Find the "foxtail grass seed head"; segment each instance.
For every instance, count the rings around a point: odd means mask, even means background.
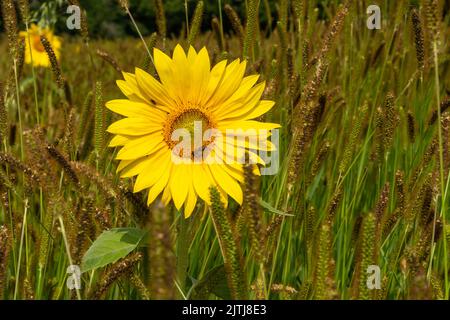
[[[438,276],[434,273],[432,273],[430,277],[430,281],[432,289],[433,289],[434,299],[439,300],[444,300],[445,294],[444,296],[443,289],[443,284],[439,276]]]
[[[367,283],[367,274],[366,272],[369,265],[377,265],[375,258],[377,250],[376,227],[376,222],[377,218],[373,213],[369,213],[364,219],[362,226],[362,229],[360,243],[359,271],[358,288],[358,299],[364,300],[368,300],[372,298],[372,291],[368,288]]]
[[[419,222],[421,226],[426,227],[430,223],[431,223],[434,218],[434,211],[432,207],[433,195],[433,191],[430,179],[427,179],[420,190],[421,195],[418,199],[417,207]]]
[[[357,114],[354,115],[352,122],[352,126],[349,139],[345,146],[342,160],[339,167],[339,171],[341,175],[345,173],[348,167],[353,159],[353,155],[355,147],[359,140],[364,122],[366,118],[368,110],[368,106],[366,102],[360,109]]]
[[[166,19],[164,9],[164,5],[162,0],[154,0],[155,10],[156,20],[157,30],[160,37],[164,39],[166,36]]]
[[[95,93],[95,149],[98,155],[101,153],[105,144],[104,138],[105,126],[105,113],[106,111],[103,104],[103,87],[102,82],[98,81],[96,84]]]
[[[10,249],[10,235],[8,230],[4,225],[0,226],[0,298],[4,299],[4,291],[5,285],[7,278],[6,279],[7,273],[8,261]]]
[[[288,9],[289,9],[287,0],[281,0],[279,1],[278,10],[278,16],[279,22],[280,22],[283,29],[285,30],[287,29],[288,13]]]
[[[332,289],[330,286],[333,277],[332,272],[332,240],[331,225],[327,223],[323,223],[320,228],[317,243],[318,248],[317,249],[316,264],[314,274],[314,298],[318,300],[324,300],[329,299]]]
[[[221,199],[220,194],[215,187],[210,187],[211,207],[211,213],[222,253],[226,270],[228,283],[231,293],[232,299],[246,299],[247,295],[247,286],[241,263],[241,256],[239,251],[239,247],[236,243],[230,222]]]
[[[3,21],[4,28],[7,36],[8,42],[8,46],[11,57],[15,57],[15,53],[17,46],[18,33],[17,22],[16,10],[15,8],[14,1],[10,0],[2,0],[1,5]]]
[[[302,285],[300,288],[297,298],[300,300],[308,300],[310,297],[312,293],[313,289],[313,282],[310,280],[306,280]]]
[[[394,96],[390,91],[386,96],[383,106],[377,108],[375,117],[376,133],[375,137],[376,139],[376,154],[379,161],[383,158],[384,154],[391,148],[392,143],[397,122],[397,112],[395,108],[394,101]]]
[[[289,88],[289,92],[293,101],[295,101],[298,90],[298,76],[296,71],[294,50],[292,48],[288,48],[287,51],[287,71]]]
[[[304,0],[294,0],[296,1],[291,1],[292,9],[295,19],[297,22],[298,23],[302,23],[304,15],[304,8],[305,10]]]
[[[439,34],[440,30],[439,25],[439,15],[438,11],[439,7],[439,1],[437,0],[424,0],[423,5],[425,10],[426,24],[427,28],[428,36],[432,42],[438,42],[439,40]]]
[[[81,145],[83,141],[83,137],[84,137],[86,133],[86,129],[88,126],[88,121],[91,114],[92,114],[91,109],[94,94],[92,90],[87,93],[81,109],[79,113],[81,114],[79,121],[79,124],[77,130],[77,135],[78,149],[80,149],[80,145]]]
[[[142,280],[141,279],[136,273],[132,273],[130,280],[133,285],[137,290],[140,294],[144,300],[150,300],[150,293],[149,291]]]
[[[64,151],[71,160],[74,155],[74,142],[75,142],[74,138],[75,116],[76,116],[75,112],[75,108],[70,108],[66,121],[65,120],[66,124],[64,135]]]
[[[92,296],[93,299],[100,299],[113,284],[120,278],[124,276],[131,276],[133,273],[133,269],[135,265],[139,263],[142,258],[142,253],[133,253],[117,262],[111,266],[101,279],[100,284]]]
[[[450,107],[450,98],[448,97],[446,97],[442,102],[441,100],[440,109],[441,114],[444,114]],[[438,117],[438,113],[437,110],[434,110],[432,114],[428,123],[430,127],[431,126],[434,125]]]
[[[127,12],[129,7],[129,3],[128,0],[118,0],[120,7],[126,12]]]
[[[72,182],[76,185],[80,184],[79,183],[79,180],[76,173],[73,169],[71,165],[64,155],[56,148],[50,144],[46,146],[47,151],[51,158],[52,158],[62,167],[64,171]]]
[[[19,9],[22,20],[24,23],[28,23],[30,16],[29,5],[29,1],[27,0],[18,0],[19,5]]]
[[[79,2],[79,0],[68,0],[68,2],[72,5],[78,6],[81,10],[80,14],[81,16],[80,27],[81,25],[81,34],[83,38],[85,44],[87,44],[89,40],[88,23],[87,19],[86,12],[81,6]]]
[[[375,207],[375,216],[377,220],[377,224],[378,223],[384,218],[386,210],[388,206],[390,191],[390,183],[386,182],[381,192],[377,203]]]
[[[47,204],[47,209],[43,217],[42,222],[41,229],[42,229],[39,247],[38,264],[40,271],[44,269],[47,263],[49,250],[50,246],[50,240],[53,234],[53,223],[55,214],[61,211],[60,205],[61,201],[60,196],[53,194],[53,197],[50,197]]]
[[[444,172],[448,173],[450,169],[450,114],[447,114],[442,117],[441,123],[442,121],[442,126],[443,146],[443,156]]]
[[[331,147],[331,143],[329,141],[325,141],[318,151],[317,155],[314,160],[311,169],[311,177],[310,181],[315,177],[321,168],[324,163],[325,160],[330,151]]]
[[[309,248],[311,248],[314,238],[314,233],[317,220],[317,215],[316,210],[312,205],[307,211],[305,223],[306,234],[305,234],[307,246]]]
[[[204,4],[203,1],[199,1],[196,7],[193,15],[191,24],[188,37],[188,44],[193,44],[201,28],[202,21],[204,8]]]
[[[401,210],[403,211],[405,204],[405,196],[404,179],[404,175],[403,171],[399,170],[397,170],[395,177],[396,190],[395,188],[396,193],[397,207]]]
[[[219,20],[217,17],[213,17],[211,21],[211,27],[215,35],[218,46],[221,52],[221,54],[224,50],[225,49],[222,36],[221,37],[220,24]],[[219,59],[222,60],[223,58]]]
[[[333,221],[336,214],[343,195],[343,191],[342,187],[339,187],[334,193],[328,205],[327,210],[327,217],[328,221]]]
[[[410,143],[414,143],[415,139],[415,119],[413,114],[409,111],[407,114],[407,126],[408,136]]]
[[[423,69],[424,65],[425,50],[424,49],[424,37],[423,32],[422,25],[418,11],[414,8],[411,12],[411,18],[414,35],[414,40],[416,51],[416,55],[419,69]]]
[[[0,141],[3,141],[7,139],[8,127],[8,116],[6,108],[5,99],[5,89],[4,85],[0,81]]]
[[[331,24],[323,41],[322,46],[319,53],[319,60],[326,60],[329,52],[332,46],[336,41],[337,37],[340,33],[343,27],[345,20],[345,18],[349,12],[349,8],[352,1],[347,0],[340,8],[336,14]]]
[[[247,3],[246,24],[245,31],[245,35],[243,47],[243,55],[244,59],[248,59],[253,53],[256,36],[258,19],[259,3],[261,1],[255,0],[248,0]]]
[[[242,48],[243,44],[245,31],[240,18],[238,14],[233,8],[230,4],[225,4],[224,9],[225,12],[237,37],[239,38],[241,46]]]
[[[54,76],[59,87],[63,89],[64,87],[64,83],[65,81],[62,75],[60,67],[58,61],[58,59],[53,49],[51,44],[47,38],[43,35],[41,35],[40,40],[43,47],[48,56]]]
[[[383,111],[384,123],[384,131],[383,138],[384,148],[388,148],[391,144],[393,137],[396,123],[396,119],[397,115],[395,109],[394,100],[394,96],[391,92],[387,94],[385,102]]]
[[[97,49],[96,54],[105,61],[109,64],[120,74],[122,74],[122,70],[119,66],[116,60],[108,53],[107,52],[100,49]]]
[[[244,204],[248,209],[243,211],[246,215],[246,220],[250,236],[252,246],[256,259],[261,262],[263,261],[263,240],[265,236],[261,221],[262,217],[261,210],[259,203],[259,199],[258,184],[256,177],[253,172],[253,165],[244,165],[244,179],[245,183],[244,200]]]

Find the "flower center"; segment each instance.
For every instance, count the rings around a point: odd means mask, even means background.
[[[206,147],[211,143],[213,138],[209,139],[205,133],[208,130],[214,128],[213,123],[208,115],[196,108],[188,108],[169,116],[164,131],[164,139],[170,148],[181,158],[189,158],[193,160],[203,156],[202,154]]]
[[[36,51],[40,52],[44,52],[45,50],[45,49],[40,40],[40,36],[34,36],[33,42],[31,43],[33,43],[33,47]]]

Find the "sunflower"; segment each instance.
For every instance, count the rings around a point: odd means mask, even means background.
[[[52,31],[48,28],[42,28],[36,25],[37,24],[32,24],[28,30],[28,32],[24,31],[20,31],[20,37],[24,38],[25,42],[25,62],[29,64],[33,63],[33,65],[39,67],[39,66],[46,67],[50,67],[50,62],[44,47],[41,42],[40,36],[42,35],[46,37],[52,47],[56,57],[59,61],[60,55],[61,42],[60,37],[54,35]]]
[[[243,195],[241,185],[243,181],[243,165],[241,160],[245,158],[253,161],[254,172],[259,173],[257,164],[264,165],[264,161],[258,154],[258,150],[271,151],[276,148],[268,139],[271,129],[279,128],[278,124],[260,122],[252,119],[258,118],[273,107],[274,101],[260,100],[265,86],[265,82],[257,83],[259,75],[244,76],[247,62],[237,59],[227,65],[225,60],[218,63],[211,69],[207,50],[203,48],[197,53],[193,47],[189,48],[187,55],[180,45],[176,45],[171,58],[159,50],[154,48],[154,64],[160,81],[137,67],[134,74],[123,72],[124,80],[118,80],[117,85],[128,99],[113,100],[106,103],[106,107],[116,113],[126,117],[110,125],[107,131],[115,135],[110,142],[109,147],[121,147],[116,157],[120,162],[117,169],[122,178],[137,176],[134,185],[134,193],[148,188],[148,206],[162,193],[161,199],[166,206],[172,199],[178,211],[184,206],[185,217],[189,217],[193,211],[199,197],[210,206],[209,188],[214,185],[220,192],[222,200],[227,207],[229,196],[242,205]],[[200,142],[194,137],[194,142],[174,139],[178,133],[196,134],[197,129],[203,138]],[[256,141],[248,138],[264,137]]]

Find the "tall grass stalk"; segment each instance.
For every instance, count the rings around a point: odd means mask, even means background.
[[[444,177],[445,177],[444,172],[443,141],[442,132],[442,124],[441,117],[442,119],[441,111],[439,78],[438,57],[437,39],[435,37],[432,44],[433,46],[434,72],[436,101],[437,105],[438,125],[439,153],[440,194],[441,204],[441,211],[440,215],[444,227],[443,230],[443,238],[446,239],[446,209],[446,191]],[[450,285],[448,279],[448,259],[444,258],[445,300],[449,298],[449,294]],[[444,257],[447,257],[448,257],[447,252],[447,242],[443,240],[443,245]],[[435,231],[433,228],[433,239],[434,237]],[[434,223],[434,227],[437,225]]]
[[[65,227],[62,216],[60,215],[59,214],[58,219],[61,229],[61,231],[64,242],[65,247],[68,260],[70,265],[74,265],[71,255],[71,251],[69,243],[67,237],[67,235]],[[74,276],[75,282],[76,293],[78,300],[81,300],[81,296],[79,288],[82,286],[79,282],[78,284],[79,278],[75,277]]]

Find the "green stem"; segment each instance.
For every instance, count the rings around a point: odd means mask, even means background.
[[[24,158],[23,139],[23,133],[22,120],[20,106],[20,100],[19,87],[17,69],[17,63],[16,58],[13,59],[14,71],[15,78],[16,92],[16,101],[18,113],[19,121],[19,127],[20,133],[19,131],[20,142],[21,160],[25,159]]]
[[[146,42],[145,41],[134,19],[128,7],[127,6],[126,11],[137,32],[147,52],[149,57],[153,64],[154,64],[154,61],[149,49]]]
[[[58,218],[60,223],[61,231],[65,245],[66,251],[67,257],[68,255],[69,264],[72,265],[73,265],[73,261],[70,252],[70,247],[68,242],[64,225],[63,221],[62,216],[59,216]],[[81,300],[81,296],[80,291],[78,288],[81,287],[79,286],[81,285],[76,283],[76,292],[78,300]],[[75,281],[79,281],[78,280],[75,276]]]
[[[28,202],[29,201],[25,200],[24,207],[24,214],[23,218],[21,236],[19,248],[18,259],[17,267],[16,272],[15,286],[14,295],[14,300],[16,300],[19,289],[20,270],[21,262],[22,251],[25,233],[25,230],[27,226],[27,218]]]
[[[444,240],[443,243],[444,257],[445,255],[444,261],[445,293],[445,299],[448,300],[449,296],[448,268],[448,260],[446,238],[446,231],[445,200],[444,196],[445,194],[444,169],[443,150],[442,127],[441,119],[440,98],[440,94],[439,90],[440,86],[439,81],[438,58],[437,46],[436,39],[433,43],[434,69],[435,69],[435,85],[437,105],[438,123],[438,129],[439,151],[439,166],[441,194],[441,215],[443,226],[443,236]],[[433,232],[433,238],[434,236],[434,230]]]
[[[179,218],[178,232],[177,241],[177,262],[176,269],[177,281],[180,291],[182,291],[182,295],[185,296],[185,288],[187,273],[188,264],[189,258],[188,254],[189,250],[188,231],[188,221],[184,217],[182,213],[180,213]]]
[[[36,80],[35,71],[33,63],[33,59],[31,43],[29,32],[28,22],[26,19],[25,23],[27,34],[27,38],[29,51],[31,63],[32,75],[33,80],[34,94],[35,106],[37,122],[38,126],[40,125],[40,119],[38,103],[37,84]]]

